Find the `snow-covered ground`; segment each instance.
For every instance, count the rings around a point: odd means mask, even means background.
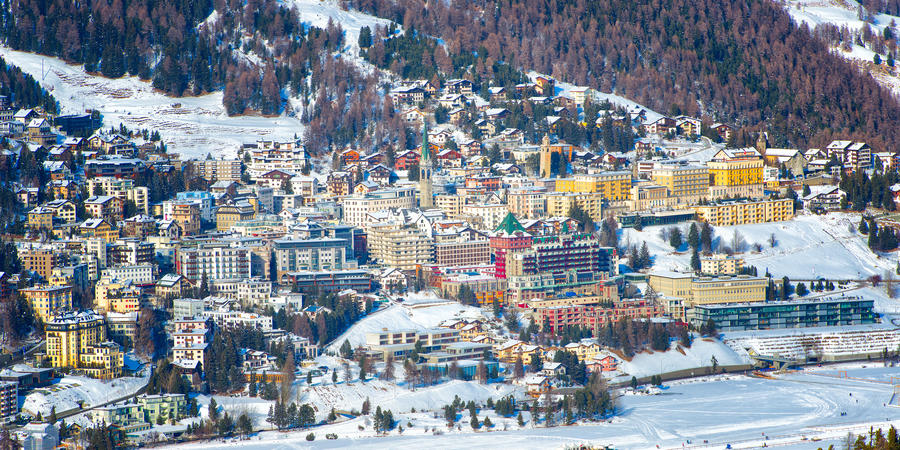
[[[764,445],[793,445],[799,448],[825,448],[845,437],[848,431],[858,433],[867,431],[870,424],[880,426],[900,424],[900,409],[886,405],[894,391],[887,382],[897,372],[897,368],[865,367],[856,365],[819,368],[776,376],[773,380],[726,375],[674,382],[660,395],[620,397],[620,413],[609,422],[550,428],[534,427],[528,415],[524,429],[519,429],[514,420],[490,416],[495,425],[493,432],[473,432],[468,425],[462,424],[459,430],[448,431],[444,421],[428,413],[394,414],[404,430],[401,436],[396,429],[386,437],[375,437],[365,417],[308,430],[289,433],[264,432],[255,436],[250,440],[232,443],[243,448],[260,449],[299,447],[416,449],[434,447],[445,449],[496,448],[559,448],[573,444],[609,445],[619,448],[680,448],[686,446],[701,446],[706,439],[713,448],[724,448],[726,443],[735,448],[756,448]],[[223,442],[208,442],[178,446],[194,448],[219,448]],[[314,443],[305,442],[305,436],[310,430],[317,436]],[[851,379],[833,377],[839,370],[846,370]],[[336,433],[339,439],[331,441],[324,440],[325,433]],[[481,409],[479,419],[491,413]],[[435,437],[433,429],[443,433]],[[501,431],[505,425],[510,431]]]
[[[633,376],[640,378],[647,377],[657,374],[682,370],[699,369],[697,373],[702,374],[702,368],[711,366],[712,358],[715,356],[718,366],[745,364],[749,362],[741,357],[719,340],[696,338],[689,349],[677,346],[680,350],[674,349],[664,352],[658,352],[646,351],[635,355],[631,361],[623,361],[619,366],[619,371],[623,377],[629,379]]]
[[[82,113],[89,108],[100,111],[104,118],[104,127],[117,126],[120,122],[131,129],[157,129],[171,152],[180,154],[183,159],[204,157],[208,152],[217,157],[234,157],[241,144],[254,142],[258,139],[274,139],[289,140],[302,135],[303,127],[299,119],[290,117],[228,116],[222,104],[223,92],[218,92],[196,97],[170,97],[154,89],[151,84],[134,77],[113,79],[87,74],[82,66],[69,65],[58,59],[0,47],[0,55],[9,63],[18,67],[32,76],[59,101],[62,114]]]
[[[423,303],[421,299],[415,298],[408,300],[412,304],[393,304],[362,319],[334,341],[326,350],[337,352],[346,339],[353,348],[365,344],[366,333],[373,332],[379,332],[383,329],[399,330],[404,329],[423,330],[436,327],[443,321],[456,318],[478,319],[484,317],[480,309],[464,305],[451,301],[438,301],[434,298],[434,303]]]
[[[391,21],[366,14],[356,10],[342,10],[336,0],[284,0],[287,4],[292,5],[300,15],[300,20],[309,25],[323,29],[327,28],[328,23],[330,19],[336,24],[340,24],[345,33],[345,42],[346,48],[352,50],[354,54],[359,51],[358,40],[360,31],[362,27],[368,26],[374,35],[375,27],[379,25],[388,27]]]
[[[67,376],[52,385],[31,391],[24,399],[20,409],[35,415],[39,413],[46,417],[55,405],[58,414],[81,406],[87,407],[99,405],[134,393],[147,384],[149,377],[149,371],[144,371],[144,375],[137,377],[124,377],[108,381],[104,381],[78,376]]]
[[[776,277],[786,276],[796,279],[810,279],[821,277],[833,279],[864,278],[874,275],[882,275],[887,271],[893,271],[897,265],[897,254],[877,255],[868,249],[865,236],[848,229],[857,226],[860,214],[842,213],[831,213],[827,215],[799,215],[790,221],[714,228],[714,243],[721,247],[731,246],[735,232],[739,232],[746,244],[746,250],[742,255],[747,266],[756,266],[761,276],[767,270]],[[646,241],[654,262],[652,270],[667,270],[688,271],[690,264],[690,253],[685,245],[676,254],[668,242],[661,238],[660,231],[664,226],[651,226],[639,231],[632,229],[623,229],[619,242],[640,245]],[[770,247],[768,241],[773,232],[777,241],[775,247]],[[758,243],[763,247],[760,253],[753,252],[753,245]],[[690,226],[682,223],[681,228],[685,237]]]

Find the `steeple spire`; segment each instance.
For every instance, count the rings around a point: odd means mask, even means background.
[[[420,200],[419,204],[421,209],[428,209],[434,207],[432,192],[433,188],[431,179],[433,170],[433,165],[430,153],[430,147],[428,141],[428,132],[427,121],[423,121],[423,127],[422,132],[423,136],[420,162],[419,167],[419,188]]]

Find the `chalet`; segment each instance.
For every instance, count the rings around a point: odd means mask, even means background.
[[[502,102],[508,100],[507,91],[505,87],[500,86],[498,87],[490,87],[488,88],[490,99],[490,101],[495,102]]]
[[[280,170],[271,170],[259,176],[256,180],[257,184],[275,189],[281,189],[285,183],[290,183],[290,180],[296,175]]]
[[[484,119],[479,119],[474,123],[475,127],[479,129],[484,135],[491,136],[495,135],[497,131],[497,125],[492,121]]]
[[[731,138],[733,131],[729,125],[721,123],[714,123],[710,128],[717,133],[722,140],[727,142]]]
[[[70,199],[75,197],[80,191],[76,183],[67,179],[62,179],[60,180],[52,180],[49,185],[53,193],[53,197],[56,199]]]
[[[48,159],[55,161],[64,161],[72,158],[73,154],[72,147],[67,146],[63,145],[54,146],[49,149],[48,155]]]
[[[25,129],[25,124],[17,121],[2,121],[0,124],[0,135],[11,137],[19,137],[24,133]]]
[[[372,167],[376,165],[381,164],[384,158],[384,154],[380,152],[375,152],[370,154],[360,156],[359,161],[360,164],[366,167]]]
[[[561,363],[557,362],[549,362],[544,364],[540,374],[547,377],[554,377],[566,374],[566,370],[565,366]]]
[[[56,142],[57,136],[51,130],[51,126],[48,120],[41,118],[33,118],[25,127],[25,137],[30,141],[38,144],[47,146],[52,145]]]
[[[465,96],[461,94],[445,94],[438,99],[438,103],[445,108],[450,109],[459,108],[464,108],[467,104],[467,100]]]
[[[420,87],[416,86],[401,86],[392,90],[389,95],[395,104],[416,104],[424,101],[426,93],[426,91]]]
[[[489,120],[497,121],[498,120],[502,120],[506,118],[511,113],[505,108],[490,108],[485,111],[485,117]]]
[[[357,163],[360,159],[360,155],[358,151],[353,149],[348,149],[340,153],[340,159],[343,165],[347,165]]]
[[[846,197],[846,193],[836,186],[826,186],[812,186],[810,194],[802,197],[803,203],[807,209],[811,209],[821,208],[827,210],[840,210],[841,200]],[[895,192],[895,186],[900,188],[900,186],[896,185],[890,187],[892,194],[895,194],[895,203],[897,198],[896,194],[900,189]]]
[[[355,185],[352,192],[356,195],[365,195],[375,191],[379,189],[379,184],[373,181],[365,180]]]
[[[665,134],[676,130],[676,123],[674,119],[664,116],[654,120],[648,120],[643,123],[643,127],[646,133],[651,134]]]
[[[394,174],[392,170],[381,164],[377,164],[366,171],[366,175],[365,178],[369,181],[382,185],[390,185],[393,181]]]
[[[546,116],[545,120],[550,131],[553,132],[557,131],[558,126],[563,120],[560,116]]]
[[[91,149],[103,152],[107,154],[124,155],[130,152],[132,148],[132,145],[127,138],[118,134],[107,134],[98,132],[87,139],[87,146]]]
[[[429,143],[432,143],[442,147],[449,141],[452,140],[452,134],[447,130],[436,130],[438,131],[428,132],[428,139]]]
[[[424,123],[425,115],[422,111],[417,108],[409,108],[411,109],[404,110],[402,114],[404,119],[407,124],[416,124],[420,125]]]
[[[462,158],[462,155],[460,151],[452,149],[444,149],[436,154],[436,160],[447,162],[451,161],[455,161],[459,162]]]
[[[26,124],[35,119],[40,117],[40,114],[36,111],[32,109],[19,109],[13,116],[13,120],[21,123]]]
[[[390,288],[394,287],[401,288],[405,288],[408,281],[406,275],[400,270],[396,268],[390,268],[381,273],[378,279],[381,286]]]
[[[473,93],[473,84],[471,81],[464,79],[453,79],[447,81],[444,90],[447,93],[452,94],[456,94],[469,95]]]
[[[529,100],[532,104],[539,105],[548,105],[552,102],[551,101],[550,97],[542,96],[533,96],[528,98],[528,102]]]
[[[555,95],[555,80],[551,77],[541,75],[534,78],[535,87],[535,91],[539,94],[545,96],[551,96]]]
[[[38,197],[39,188],[24,187],[18,189],[16,193],[18,200],[26,206],[30,206],[36,204]]]
[[[84,201],[85,210],[93,217],[107,219],[111,224],[123,219],[124,201],[118,197],[108,196],[93,196]]]
[[[701,131],[701,121],[695,118],[687,116],[677,116],[675,119],[676,126],[680,133],[684,135],[700,135]]]
[[[890,152],[878,152],[873,154],[873,162],[877,167],[879,166],[885,172],[891,171],[900,165],[898,162],[898,155],[894,153]]]
[[[220,194],[232,196],[236,195],[239,184],[233,181],[219,180],[214,183],[210,186],[209,191],[214,194]]]
[[[43,170],[50,175],[50,179],[55,181],[71,179],[73,174],[64,161],[44,161],[43,166]]]
[[[418,165],[420,159],[420,155],[416,152],[411,150],[407,150],[400,153],[395,156],[395,164],[394,166],[395,170],[407,170],[411,167]]]
[[[464,120],[468,117],[467,111],[463,108],[454,108],[448,112],[448,117],[451,123],[458,123]]]
[[[608,355],[598,360],[594,359],[586,361],[586,365],[589,372],[598,373],[608,373],[617,371],[618,367],[618,361],[613,355]]]
[[[590,98],[593,92],[591,88],[585,87],[574,87],[569,90],[569,95],[576,105],[584,105],[588,98]]]
[[[79,226],[79,231],[82,237],[94,237],[103,239],[108,243],[114,242],[119,238],[118,230],[113,227],[107,220],[100,218],[93,218],[85,221]]]
[[[540,375],[530,375],[523,380],[526,387],[526,391],[529,396],[536,398],[542,396],[550,391],[550,385],[549,380],[546,376]]]
[[[461,152],[464,156],[470,156],[475,155],[480,153],[482,149],[481,142],[473,139],[468,139],[462,141],[458,143],[458,147]]]

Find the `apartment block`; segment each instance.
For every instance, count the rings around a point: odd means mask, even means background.
[[[794,216],[794,210],[793,199],[776,199],[774,200],[742,201],[723,201],[694,207],[699,220],[705,221],[714,226],[727,226],[773,222],[791,220]]]

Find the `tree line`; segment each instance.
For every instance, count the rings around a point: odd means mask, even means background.
[[[749,132],[764,125],[777,146],[822,145],[837,135],[861,137],[879,147],[891,147],[900,142],[900,131],[890,125],[900,112],[897,100],[873,79],[830,51],[805,25],[796,25],[778,3],[755,0],[723,1],[656,0],[647,2],[577,0],[569,2],[460,0],[434,3],[417,0],[351,0],[349,5],[443,39],[450,54],[475,52],[483,47],[489,58],[546,73],[563,80],[627,96],[655,110],[701,116],[740,125],[735,141],[737,145],[751,144]]]

